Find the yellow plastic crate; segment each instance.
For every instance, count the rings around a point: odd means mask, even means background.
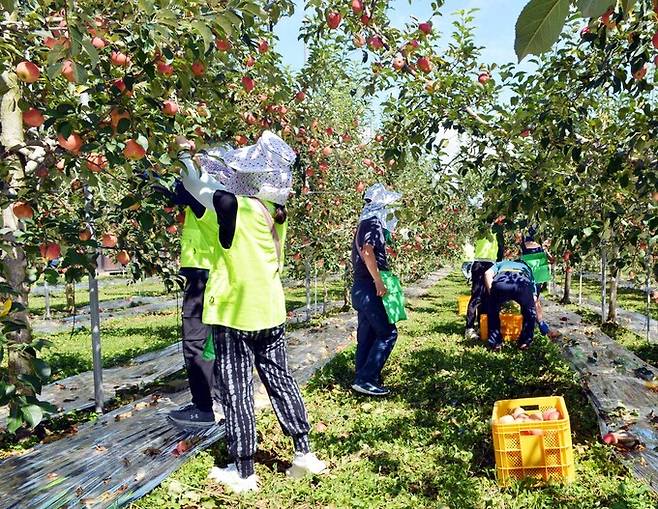
[[[471,296],[469,295],[461,295],[459,296],[458,297],[458,314],[461,316],[465,316],[467,313],[468,306]]]
[[[572,482],[575,478],[575,472],[571,436],[569,415],[563,398],[559,396],[542,397],[497,401],[494,405],[491,424],[496,465],[496,474],[499,485],[508,486],[511,481],[526,478],[536,479],[540,483],[550,481],[565,483]],[[514,407],[523,407],[527,414],[539,413],[554,406],[561,414],[562,419],[551,421],[536,421],[507,424],[498,424],[498,418],[508,414]]]
[[[501,334],[504,341],[517,341],[520,337],[523,324],[523,318],[521,314],[500,313],[501,327]],[[488,316],[484,313],[480,315],[480,336],[481,340],[486,341],[488,338]]]

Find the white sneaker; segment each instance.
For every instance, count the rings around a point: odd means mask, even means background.
[[[479,336],[477,332],[474,328],[470,328],[465,330],[465,339],[471,341],[478,340]]]
[[[258,491],[259,488],[258,483],[259,480],[257,475],[253,474],[247,478],[241,478],[238,472],[235,464],[231,464],[225,468],[213,467],[209,473],[208,478],[225,486],[235,493],[254,492]]]
[[[295,453],[291,467],[286,471],[287,477],[300,478],[310,474],[314,475],[322,473],[326,471],[327,467],[326,463],[318,459],[314,453],[309,452],[305,454]]]

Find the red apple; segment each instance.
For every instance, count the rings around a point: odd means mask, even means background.
[[[79,239],[84,242],[88,241],[90,240],[92,236],[92,232],[89,228],[85,228],[79,232]]]
[[[418,25],[419,30],[425,34],[425,35],[429,35],[432,31],[432,23],[430,22],[423,22]]]
[[[33,63],[29,61],[21,61],[16,67],[15,72],[18,78],[22,81],[26,83],[32,83],[39,79],[40,74],[40,70],[38,66]]]
[[[374,165],[373,161],[372,160],[368,158],[364,158],[362,162],[366,167],[370,167]]]
[[[126,85],[123,79],[116,79],[113,84],[118,90],[122,95],[126,95],[129,97],[131,97],[133,93],[132,90],[128,90]]]
[[[247,137],[243,135],[236,135],[235,140],[237,145],[239,146],[243,146],[247,144],[248,144],[249,141]]]
[[[19,219],[28,219],[33,217],[33,210],[30,204],[22,201],[16,201],[12,206],[12,210],[15,216]]]
[[[483,85],[485,85],[491,78],[490,74],[487,72],[482,72],[478,77],[478,82]]]
[[[351,7],[354,14],[358,14],[362,12],[364,7],[362,1],[360,0],[352,0]]]
[[[327,23],[330,29],[336,29],[340,24],[342,20],[341,14],[339,12],[331,11],[333,12],[329,12],[326,16]]]
[[[333,136],[335,132],[333,128],[332,127],[328,127],[325,131],[328,136]]]
[[[428,58],[423,56],[424,57],[420,57],[417,61],[417,65],[420,70],[425,73],[430,73],[432,69],[432,65],[429,59]]]
[[[304,101],[306,96],[305,92],[301,91],[300,91],[296,93],[295,97],[295,101],[298,102],[302,102]]]
[[[125,266],[126,265],[130,262],[131,258],[127,251],[123,250],[122,250],[117,253],[116,258],[116,259],[120,264]]]
[[[116,235],[112,233],[104,233],[101,237],[101,246],[105,248],[114,248],[117,244],[118,240]]]
[[[111,63],[116,66],[122,66],[124,67],[129,65],[131,61],[130,57],[123,53],[118,51],[113,51],[110,57]]]
[[[62,64],[61,69],[61,73],[70,83],[75,83],[76,81],[74,70],[74,65],[73,61],[69,60],[65,60]]]
[[[42,257],[49,261],[57,259],[61,257],[61,248],[58,243],[51,242],[47,242],[41,244],[39,248],[40,249],[40,253]]]
[[[64,36],[55,38],[49,36],[44,39],[44,45],[51,49],[58,45],[61,45],[66,47],[70,47],[70,42],[68,38]]]
[[[79,153],[80,149],[83,144],[83,141],[80,135],[76,133],[72,133],[68,138],[64,138],[60,133],[58,136],[58,142],[61,147],[70,152],[77,155]]]
[[[106,44],[105,40],[100,37],[96,36],[92,38],[91,42],[93,46],[97,49],[103,49],[106,45]]]
[[[38,127],[42,125],[45,119],[43,115],[37,108],[31,108],[24,112],[23,113],[23,121],[27,126],[32,127]]]
[[[374,35],[368,39],[368,43],[372,49],[379,49],[383,47],[384,45],[382,40],[380,36],[376,35]]]
[[[126,143],[123,152],[124,156],[128,159],[133,160],[139,160],[146,156],[146,150],[139,144],[133,139],[129,139]]]
[[[590,30],[589,26],[586,26],[582,28],[580,32],[580,37],[583,38],[587,36],[587,34],[589,34],[591,30]]]
[[[315,170],[311,167],[310,167],[305,170],[305,175],[308,177],[313,177],[315,174]]]
[[[192,64],[191,69],[194,76],[198,77],[202,76],[205,72],[205,66],[202,62],[198,61],[197,61]]]
[[[174,71],[174,69],[172,65],[161,61],[157,64],[157,71],[161,74],[166,75],[164,76],[169,76],[173,75]]]
[[[375,137],[375,141],[379,143],[380,143],[384,140],[384,136],[380,134],[377,134]]]
[[[652,40],[652,44],[655,49],[658,49],[658,31],[653,35]]]
[[[360,18],[361,23],[366,26],[370,24],[371,20],[371,18],[368,14],[364,13]]]
[[[86,167],[91,171],[97,173],[101,172],[103,169],[107,168],[108,162],[106,157],[103,154],[93,153],[86,159]]]
[[[646,75],[647,71],[647,69],[646,65],[643,65],[643,66],[636,70],[633,74],[634,79],[639,81],[643,79]]]
[[[322,152],[323,156],[328,157],[332,154],[333,150],[331,147],[327,146],[323,148]]]
[[[130,117],[128,113],[128,112],[123,111],[123,112],[120,111],[115,108],[111,110],[110,116],[111,120],[110,122],[112,127],[116,130],[121,119],[129,119]]]
[[[361,34],[355,34],[353,37],[353,42],[354,46],[358,48],[363,47],[366,43],[367,42],[365,36]]]
[[[401,55],[397,55],[393,60],[392,64],[394,69],[398,70],[402,70],[403,69],[405,64],[405,60]]]
[[[251,77],[247,76],[243,76],[241,80],[243,86],[246,92],[251,92],[255,87],[255,83],[254,81]]]
[[[175,102],[171,100],[166,100],[163,102],[162,111],[163,113],[168,116],[175,116],[178,111],[179,111],[179,107],[176,102]]]
[[[248,67],[252,67],[255,65],[256,61],[253,56],[249,55],[245,61],[245,65]]]
[[[529,137],[531,134],[531,130],[527,129],[524,129],[520,134],[520,136],[526,138],[524,137]]]
[[[263,54],[269,51],[269,45],[268,41],[264,40],[260,40],[258,44],[258,49],[259,53]]]
[[[171,234],[175,234],[178,230],[178,229],[177,225],[173,224],[166,227],[166,231]]]
[[[364,192],[366,187],[364,182],[360,181],[359,181],[356,186],[356,192],[360,194]]]
[[[229,40],[225,38],[219,38],[221,39],[216,39],[215,44],[216,48],[220,51],[226,52],[230,50],[232,46]]]

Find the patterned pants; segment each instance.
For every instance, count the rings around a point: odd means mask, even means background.
[[[309,452],[308,435],[310,428],[306,411],[298,385],[290,373],[287,360],[287,346],[285,338],[285,327],[282,325],[275,328],[252,332],[217,326],[213,328],[216,353],[218,388],[226,421],[226,434],[229,455],[235,460],[242,478],[253,473],[253,456],[256,451],[257,442],[254,401],[253,368],[255,367],[266,389],[276,415],[285,434],[293,438],[296,451],[304,453]]]

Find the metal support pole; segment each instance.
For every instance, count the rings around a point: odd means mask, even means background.
[[[607,255],[604,244],[601,247],[601,320],[604,324],[606,320],[607,288],[607,276],[606,272],[607,268]]]
[[[314,264],[314,315],[316,315],[318,310],[318,292],[317,271],[317,264]]]
[[[305,259],[305,277],[306,299],[306,321],[310,320],[311,294],[311,290],[310,277],[311,279],[310,270],[310,263],[306,257]]]
[[[650,258],[648,254],[646,257],[646,264],[647,268],[646,277],[645,287],[646,295],[646,338],[648,344],[651,338],[650,336],[651,322],[650,306],[651,302],[650,272]]]
[[[91,328],[93,366],[95,409],[97,413],[103,413],[103,395],[102,364],[100,334],[100,321],[99,302],[98,283],[95,272],[89,272],[89,297]]]
[[[49,284],[46,280],[44,283],[44,288],[45,310],[45,318],[49,320],[50,318],[51,320],[50,300],[49,289]]]
[[[89,301],[91,328],[92,350],[92,356],[94,387],[95,411],[102,414],[104,401],[103,390],[103,385],[101,347],[100,320],[99,299],[98,282],[96,277],[97,271],[97,260],[94,267],[88,274]],[[91,219],[92,194],[85,184],[84,188],[86,216],[93,235],[96,234],[94,225]],[[101,254],[97,252],[96,261]]]
[[[579,295],[578,302],[579,306],[582,306],[582,302],[583,284],[583,274],[582,263],[580,267],[579,280]]]

